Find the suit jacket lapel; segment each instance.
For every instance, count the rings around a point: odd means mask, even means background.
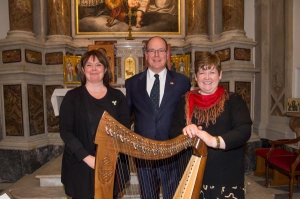
[[[174,78],[172,74],[168,69],[167,72],[165,85],[165,89],[161,104],[159,109],[159,113],[163,108],[168,102],[170,98],[171,99],[173,94],[175,83]]]
[[[152,103],[148,94],[147,91],[146,85],[147,81],[147,70],[145,70],[141,75],[139,78],[138,87],[138,91],[137,95],[140,95],[142,99],[147,105],[152,112],[155,113],[154,109],[153,108]]]

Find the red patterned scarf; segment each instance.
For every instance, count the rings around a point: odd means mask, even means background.
[[[186,105],[185,110],[187,125],[192,123],[191,122],[192,117],[195,117],[198,125],[205,123],[207,128],[209,122],[211,122],[215,125],[216,119],[224,110],[224,106],[225,100],[229,99],[229,95],[227,91],[223,87],[219,85],[218,88],[214,94],[208,95],[202,95],[198,92],[201,90],[194,90],[187,93],[185,97]]]

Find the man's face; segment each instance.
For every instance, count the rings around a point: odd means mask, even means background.
[[[155,73],[158,73],[162,71],[166,66],[167,58],[168,60],[167,53],[167,47],[163,39],[162,39],[158,37],[154,37],[156,38],[152,38],[148,43],[145,56],[149,64],[149,69]]]

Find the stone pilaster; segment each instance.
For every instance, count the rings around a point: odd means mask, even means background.
[[[246,35],[244,29],[244,0],[223,0],[222,3],[222,23],[223,25],[221,37],[246,37]]]
[[[71,35],[71,17],[71,9],[70,7],[71,5],[69,0],[49,0],[48,2],[47,0],[48,11],[49,33],[47,38],[47,42],[60,42],[58,43],[64,42],[68,42],[72,40]]]
[[[222,32],[222,0],[212,0],[208,1],[208,22],[209,20],[208,26],[208,30],[209,40],[213,42],[219,39],[220,35]]]
[[[14,38],[18,37],[27,38],[34,38],[33,27],[33,4],[32,0],[9,0],[9,16],[10,30],[7,35],[7,38]]]
[[[192,43],[198,42],[201,41],[207,41],[208,39],[207,31],[208,29],[208,19],[207,21],[208,13],[208,6],[207,0],[187,0],[186,9],[187,25],[188,23],[187,30],[187,34],[186,41]]]

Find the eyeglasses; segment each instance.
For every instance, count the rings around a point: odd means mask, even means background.
[[[160,53],[164,53],[168,50],[162,49],[157,49],[159,50],[152,49],[148,49],[147,52],[151,54]]]

